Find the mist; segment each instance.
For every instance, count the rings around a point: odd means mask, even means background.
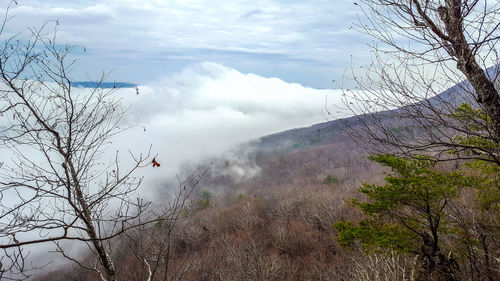
[[[296,83],[288,83],[277,78],[268,78],[249,73],[242,73],[235,69],[215,63],[207,62],[188,67],[179,72],[148,84],[138,86],[138,93],[132,88],[118,90],[117,95],[122,98],[123,105],[128,107],[127,122],[132,128],[119,136],[113,146],[112,151],[118,150],[123,153],[129,151],[136,152],[145,151],[152,145],[152,153],[162,166],[158,168],[147,167],[139,172],[144,178],[142,195],[148,197],[155,194],[154,190],[168,177],[174,176],[182,165],[189,163],[199,163],[205,159],[230,154],[230,150],[236,146],[255,140],[263,136],[289,129],[307,126],[326,121],[325,107],[340,103],[342,90],[308,88]],[[244,173],[241,166],[235,169],[236,174]],[[258,167],[252,167],[255,174]]]

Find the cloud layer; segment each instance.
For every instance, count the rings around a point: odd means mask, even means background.
[[[218,64],[205,62],[191,66],[176,74],[165,77],[157,82],[140,86],[138,96],[134,89],[121,89],[117,94],[121,96],[125,105],[130,106],[128,122],[136,126],[119,137],[115,146],[122,151],[137,151],[152,144],[154,152],[162,165],[160,169],[145,169],[146,184],[157,182],[165,175],[172,175],[183,162],[195,162],[201,159],[221,155],[233,146],[256,139],[262,136],[289,129],[306,126],[325,121],[324,112],[327,96],[329,104],[340,103],[341,92],[337,90],[321,90],[304,87],[298,84],[288,83],[276,78],[266,78],[253,74],[244,74],[232,68]]]
[[[331,80],[340,78],[346,65],[350,64],[350,54],[363,61],[368,52],[360,34],[349,29],[356,16],[356,8],[350,1],[342,0],[333,1],[315,0],[311,1],[247,0],[218,1],[192,0],[187,1],[131,0],[72,1],[52,0],[45,1],[23,0],[12,8],[11,15],[15,16],[6,29],[13,35],[28,26],[40,26],[43,20],[59,20],[58,41],[62,44],[77,44],[87,47],[87,53],[82,54],[82,68],[74,72],[81,76],[86,73],[96,76],[102,70],[114,70],[114,76],[119,80],[144,82],[154,80],[166,73],[174,73],[190,64],[205,61],[213,61],[236,68],[241,71],[255,73],[267,77],[276,76],[282,79],[320,88],[332,87]],[[0,0],[5,7],[8,0]]]

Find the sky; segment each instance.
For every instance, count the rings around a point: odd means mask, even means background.
[[[28,27],[39,27],[46,20],[58,20],[58,38],[59,44],[71,44],[85,47],[86,52],[75,50],[80,62],[73,75],[78,80],[85,80],[87,76],[98,77],[102,71],[112,71],[111,79],[144,84],[178,72],[191,65],[204,62],[213,62],[233,68],[243,73],[253,73],[267,78],[276,77],[290,83],[299,83],[304,86],[315,88],[334,88],[338,86],[331,80],[340,81],[344,72],[350,65],[369,61],[368,38],[349,28],[356,19],[357,7],[349,0],[312,0],[308,1],[286,0],[129,0],[43,0],[17,0],[18,4],[11,7],[10,15],[15,17],[7,24],[7,31],[13,34]],[[9,1],[1,0],[4,8]]]

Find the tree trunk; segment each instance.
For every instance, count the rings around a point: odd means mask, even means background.
[[[492,130],[491,134],[495,142],[500,142],[500,99],[498,91],[495,87],[494,82],[490,80],[484,70],[478,64],[475,59],[475,55],[471,49],[464,35],[464,31],[462,15],[462,0],[446,0],[446,7],[441,6],[438,10],[441,19],[445,25],[446,31],[450,39],[449,40],[450,45],[444,44],[448,53],[457,60],[457,67],[467,78],[476,92],[476,99],[490,117],[492,121]]]
[[[95,249],[98,254],[100,262],[104,268],[106,275],[106,281],[116,281],[116,273],[113,262],[108,254],[98,236],[93,223],[91,214],[87,202],[84,197],[74,166],[70,158],[66,156],[66,162],[71,176],[73,181],[73,187],[75,191],[78,203],[82,209],[79,215],[85,224],[87,233]],[[101,274],[101,278],[104,279],[104,278]]]
[[[439,246],[436,245],[434,239],[426,231],[422,235],[423,243],[421,250],[422,260],[421,258],[421,263],[424,271],[419,273],[416,280],[422,280],[430,281],[428,280],[439,281],[458,281],[459,279],[457,276],[459,271],[459,267],[455,260],[451,257],[445,257],[440,250]]]

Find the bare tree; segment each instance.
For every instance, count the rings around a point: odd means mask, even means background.
[[[201,178],[203,177],[210,167],[210,164],[206,169],[198,168],[184,179],[177,176],[178,187],[172,201],[167,205],[168,216],[163,216],[161,220],[157,220],[155,224],[145,225],[138,228],[133,232],[125,233],[121,237],[122,246],[121,251],[126,252],[126,255],[134,257],[137,262],[142,265],[141,270],[134,270],[140,274],[147,272],[148,280],[183,280],[183,275],[191,269],[184,258],[179,263],[178,253],[176,253],[175,248],[180,246],[173,241],[176,235],[177,227],[182,219],[190,218],[197,206],[192,204],[198,202],[190,200],[195,197],[195,191]]]
[[[112,239],[135,228],[155,222],[179,218],[179,210],[185,206],[189,193],[182,192],[174,205],[153,209],[150,203],[138,198],[137,190],[143,178],[134,176],[136,170],[151,164],[150,150],[143,154],[130,153],[132,163],[125,170],[119,160],[118,152],[109,160],[109,153],[114,137],[128,128],[123,125],[126,112],[119,99],[114,97],[116,89],[104,89],[100,86],[107,75],[102,76],[95,88],[85,91],[74,88],[70,78],[76,62],[71,57],[71,51],[77,47],[56,45],[57,22],[46,22],[40,29],[31,28],[29,39],[21,38],[19,34],[2,41],[0,48],[0,144],[11,156],[11,163],[4,163],[0,170],[0,246],[9,262],[0,265],[0,273],[10,278],[19,272],[24,279],[26,257],[22,248],[29,245],[43,243],[55,243],[57,250],[65,257],[98,274],[102,280],[112,281],[117,279],[117,270],[111,257]],[[61,242],[70,240],[86,243],[98,262],[92,266],[84,265],[78,258],[69,256]],[[9,17],[7,12],[0,30],[2,36]],[[191,184],[187,187],[190,191],[195,186]]]
[[[351,78],[356,84],[355,89],[345,89],[345,105],[358,116],[361,126],[355,128],[358,133],[376,141],[378,149],[408,156],[421,153],[430,153],[440,160],[453,159],[480,159],[500,165],[500,99],[498,91],[499,63],[497,52],[497,44],[500,37],[500,5],[499,1],[457,0],[362,0],[359,5],[364,16],[354,27],[375,39],[371,45],[374,55],[372,63],[362,67],[360,71],[353,69]],[[456,85],[439,95],[444,89]]]
[[[374,151],[412,157],[423,154],[431,156],[436,160],[444,161],[461,159],[477,161],[479,173],[487,174],[490,178],[484,186],[476,182],[470,194],[485,194],[493,202],[498,203],[498,169],[500,165],[500,62],[498,54],[498,42],[500,38],[500,2],[485,0],[362,0],[358,5],[363,15],[354,28],[374,38],[371,47],[374,55],[372,63],[359,69],[352,67],[351,76],[356,87],[344,90],[346,108],[356,115],[355,121],[346,123],[360,142]],[[493,221],[498,218],[498,209],[480,206],[470,206],[458,200],[451,200],[443,210],[447,213],[446,219],[463,231],[457,236],[462,240],[455,245],[465,245],[470,266],[467,280],[497,280],[495,257],[491,250],[497,248],[495,239],[489,237],[498,237],[498,229]],[[466,194],[462,200],[471,201],[470,205],[481,205],[482,200]]]

